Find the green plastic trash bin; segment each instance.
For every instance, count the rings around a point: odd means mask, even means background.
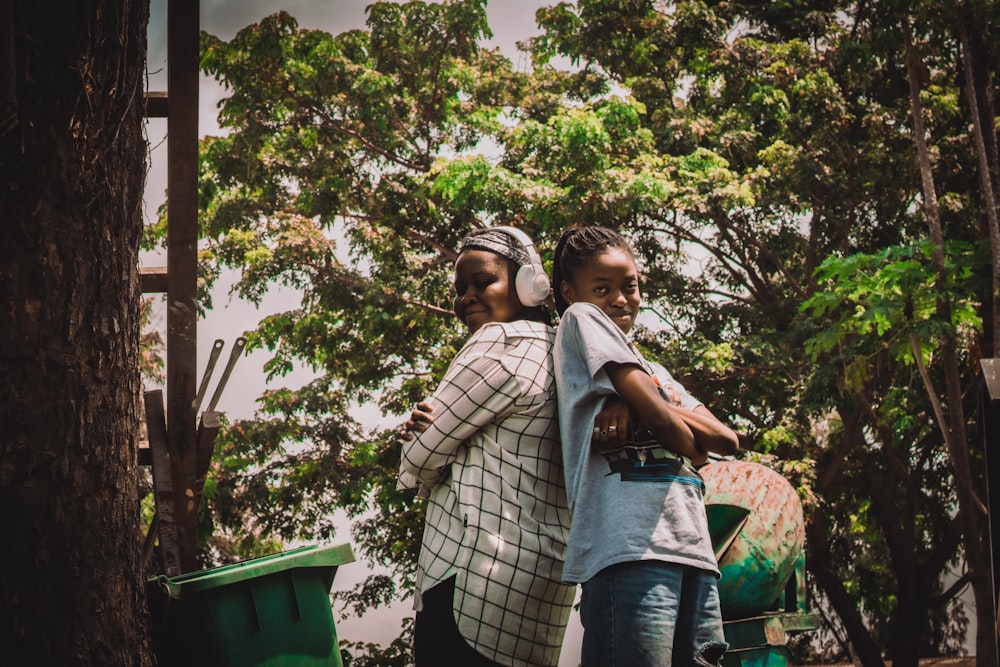
[[[329,595],[338,566],[355,560],[350,544],[330,546],[309,546],[235,564],[171,577],[163,576],[150,580],[148,585],[154,645],[160,666],[265,667],[342,667],[340,653]]]

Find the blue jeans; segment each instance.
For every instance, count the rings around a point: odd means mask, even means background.
[[[619,564],[606,568],[583,584],[580,612],[584,633],[582,651],[582,667],[662,667],[717,666],[727,647],[724,637],[716,576],[709,571],[656,560],[648,560]]]

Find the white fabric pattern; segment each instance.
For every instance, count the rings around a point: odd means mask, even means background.
[[[434,423],[403,447],[399,481],[416,480],[431,488],[418,567],[417,586],[420,594],[454,574],[456,578],[453,607],[460,632],[479,652],[495,662],[513,666],[557,665],[563,636],[575,595],[575,586],[560,582],[569,524],[559,440],[556,397],[550,352],[556,333],[548,325],[527,321],[486,324],[464,344],[432,398]]]

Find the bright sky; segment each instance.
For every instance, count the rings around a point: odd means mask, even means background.
[[[335,34],[348,30],[365,28],[366,8],[374,0],[200,0],[201,29],[226,40],[230,39],[242,28],[280,10],[285,10],[296,19],[300,27],[323,30]],[[198,325],[198,370],[203,373],[214,339],[222,339],[225,344],[208,391],[210,396],[229,356],[233,341],[267,315],[295,307],[297,296],[290,291],[276,290],[267,296],[259,309],[228,295],[226,286],[222,285],[213,292],[214,307]],[[494,0],[486,9],[494,38],[485,44],[490,47],[500,47],[517,63],[516,42],[539,34],[534,18],[536,9],[556,2],[543,0]],[[269,357],[267,353],[258,352],[244,356],[235,367],[217,408],[233,420],[252,416],[256,408],[256,399],[266,387],[263,365]],[[344,639],[387,643],[398,635],[402,618],[413,614],[408,600],[389,609],[363,617],[337,621],[338,634]],[[166,119],[149,119],[147,130],[151,153],[146,192],[146,221],[154,221],[157,208],[163,203],[166,184]],[[166,91],[166,0],[152,0],[149,34],[148,91]],[[225,92],[211,79],[203,75],[200,89],[199,135],[218,134],[217,104]],[[572,667],[579,664],[579,646],[581,631],[575,612],[568,630],[560,667]],[[368,571],[360,561],[339,569],[334,588],[348,588],[365,577]],[[305,372],[280,378],[280,386],[298,386],[308,378]],[[143,259],[150,266],[165,264],[165,259],[152,257]],[[345,518],[345,526],[336,539],[350,540]],[[164,314],[156,325],[165,330]]]
[[[281,10],[288,11],[302,28],[319,29],[335,34],[348,30],[365,28],[366,8],[373,0],[200,0],[201,29],[224,39],[230,39],[242,28]],[[218,337],[226,342],[215,372],[216,377],[221,374],[234,339],[254,326],[265,315],[295,307],[296,294],[279,289],[269,294],[259,310],[228,295],[226,285],[213,292],[213,310],[199,323],[198,348],[199,372],[204,367],[214,340]],[[538,34],[534,19],[535,10],[550,3],[541,0],[494,0],[487,10],[494,37],[486,46],[502,48],[512,58],[517,58],[516,42]],[[231,418],[247,417],[253,414],[256,398],[263,387],[265,354],[259,352],[242,359],[236,366],[217,407]],[[146,189],[146,220],[152,221],[164,199],[166,184],[166,119],[149,119],[148,135],[151,148],[151,166]],[[166,91],[166,12],[167,0],[153,0],[151,7],[148,66],[148,90]],[[199,136],[219,134],[217,123],[218,103],[225,93],[210,77],[202,76],[199,104]],[[165,265],[165,258],[144,257],[144,265]],[[283,384],[300,384],[305,375],[284,377]],[[208,391],[214,391],[214,380]]]

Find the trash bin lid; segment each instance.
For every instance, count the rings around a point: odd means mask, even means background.
[[[297,568],[330,568],[354,561],[355,557],[350,544],[324,546],[310,545],[271,555],[219,567],[183,574],[173,577],[161,575],[157,578],[158,584],[169,592],[170,597],[178,599],[206,590]]]

